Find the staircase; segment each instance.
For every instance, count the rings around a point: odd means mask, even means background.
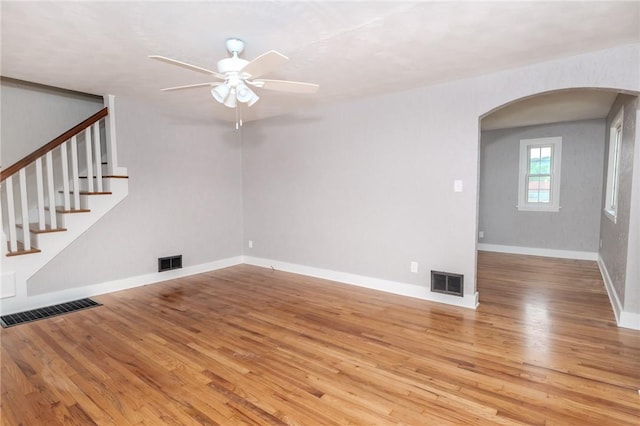
[[[0,173],[2,209],[2,244],[0,298],[0,311],[3,315],[39,307],[42,298],[29,299],[28,280],[38,271],[128,195],[128,180],[125,169],[118,166],[115,141],[115,124],[108,110],[113,107],[113,97],[109,97],[109,108],[105,108],[35,151]]]

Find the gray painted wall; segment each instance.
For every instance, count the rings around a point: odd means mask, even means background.
[[[450,102],[444,90],[426,101],[424,112],[418,114],[408,94],[359,101],[316,111],[304,117],[267,120],[248,127],[243,148],[243,168],[245,231],[246,239],[253,241],[254,247],[244,251],[252,256],[401,282],[428,286],[427,273],[432,269],[463,273],[471,285],[465,294],[473,294],[473,268],[464,268],[464,259],[474,255],[465,241],[475,230],[474,154],[460,156],[459,139],[445,143],[434,143],[434,139],[447,140],[447,128],[438,125],[440,105]],[[459,178],[469,185],[464,193],[453,193],[453,180]],[[458,130],[477,132],[476,123],[457,124]],[[418,261],[420,274],[410,273],[410,261]],[[469,147],[476,145],[472,139]]]
[[[547,249],[598,252],[599,239],[605,131],[605,119],[600,119],[488,131],[482,132],[481,143],[479,230],[484,232],[484,238],[479,239],[479,243]],[[562,152],[560,202],[561,210],[557,212],[543,212],[517,211],[520,139],[562,136]]]
[[[638,45],[569,58],[440,85],[348,102],[340,105],[311,110],[292,116],[252,123],[246,126],[243,153],[245,239],[254,241],[254,249],[244,249],[248,255],[428,287],[428,270],[437,269],[465,274],[465,295],[475,291],[475,276],[478,187],[479,117],[516,99],[551,90],[580,87],[640,88],[637,77]],[[453,193],[453,179],[464,180],[464,192]],[[420,262],[420,274],[409,272],[409,261]]]
[[[232,125],[177,121],[151,106],[120,97],[116,101],[116,117],[119,163],[127,168],[130,176],[128,197],[28,281],[29,294],[33,295],[157,272],[157,257],[183,254],[183,266],[190,266],[241,255],[242,226],[240,140]]]
[[[636,98],[636,107],[634,157],[634,166],[631,199],[628,248],[624,307],[625,312],[640,313],[640,131],[638,131],[640,124],[640,103]]]
[[[627,262],[639,263],[638,259],[632,259],[628,258],[629,233],[631,220],[631,207],[634,153],[634,147],[637,136],[637,124],[636,119],[638,107],[638,98],[626,95],[621,95],[616,98],[607,119],[607,130],[620,109],[624,106],[623,127],[623,136],[620,154],[619,183],[617,219],[615,223],[603,213],[604,203],[601,204],[601,230],[602,246],[600,250],[600,255],[611,278],[613,286],[625,310],[626,294],[626,280]],[[609,135],[607,131],[606,140],[606,154],[608,159]],[[606,185],[606,167],[605,163],[604,185]],[[636,283],[636,287],[640,285],[640,283]]]
[[[9,166],[103,108],[104,104],[102,97],[84,94],[10,79],[2,78],[0,82],[0,118],[1,122],[0,133],[1,140],[0,161],[3,167]]]

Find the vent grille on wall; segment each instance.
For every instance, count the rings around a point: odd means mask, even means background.
[[[463,275],[437,271],[431,271],[431,291],[434,292],[449,294],[463,297]]]
[[[158,272],[168,271],[169,270],[182,268],[182,255],[178,255],[176,256],[172,256],[168,257],[158,258]]]

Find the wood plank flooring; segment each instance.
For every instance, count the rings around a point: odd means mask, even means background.
[[[640,331],[617,328],[595,263],[479,252],[478,266],[481,306],[476,311],[423,301],[287,273],[243,265],[94,298],[105,306],[1,330],[1,424],[6,425],[405,425],[639,425],[640,414]]]

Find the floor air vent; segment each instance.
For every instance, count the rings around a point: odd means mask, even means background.
[[[463,275],[436,271],[431,271],[431,291],[459,296],[463,297]]]
[[[0,323],[4,329],[5,328],[52,317],[85,309],[102,305],[88,298],[78,300],[28,311],[0,316]]]
[[[175,256],[166,257],[162,258],[158,258],[158,272],[168,271],[169,270],[182,268],[182,255],[177,255]]]

